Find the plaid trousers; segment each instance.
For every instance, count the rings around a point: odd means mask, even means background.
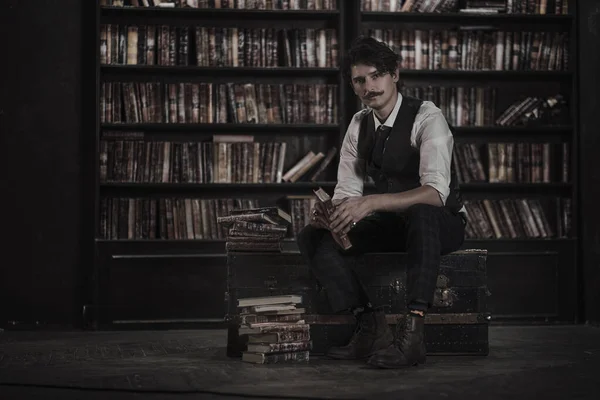
[[[327,289],[330,305],[335,313],[367,305],[370,301],[362,284],[353,271],[357,256],[369,252],[407,252],[407,301],[409,305],[415,302],[431,307],[438,275],[441,255],[458,250],[464,241],[464,222],[461,216],[444,207],[438,207],[425,204],[415,204],[402,213],[375,213],[361,220],[348,234],[353,245],[347,252],[337,246],[327,230],[315,228],[309,225],[302,229],[297,238],[299,249],[314,275],[323,287]],[[372,307],[383,306],[372,303]]]

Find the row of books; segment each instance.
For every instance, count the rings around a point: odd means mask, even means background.
[[[468,12],[494,12],[544,14],[568,14],[568,0],[467,0],[464,8],[459,8],[460,2],[456,0],[361,0],[361,11],[396,12],[430,12],[437,13],[463,11]],[[337,0],[100,0],[100,6],[129,7],[161,7],[184,8],[218,8],[276,10],[337,10]]]
[[[316,197],[312,195],[289,195],[285,199],[287,203],[288,201],[291,218],[291,223],[288,232],[288,237],[293,238],[297,237],[300,231],[309,224],[312,216],[310,212],[318,201]]]
[[[293,363],[304,363],[309,362],[310,358],[309,354],[312,349],[312,342],[310,334],[310,325],[305,322],[304,317],[305,310],[302,306],[302,296],[293,294],[257,297],[247,297],[239,298],[237,307],[239,312],[236,319],[240,341],[247,343],[242,353],[242,361],[258,364]]]
[[[161,183],[270,183],[316,181],[323,175],[337,153],[337,147],[332,147],[327,153],[310,151],[285,170],[287,142],[254,142],[250,135],[250,140],[243,142],[223,142],[230,137],[221,137],[212,142],[178,142],[127,140],[101,140],[100,145],[99,170],[100,182]],[[455,144],[453,155],[454,166],[460,183],[479,182],[533,183],[570,182],[570,147],[568,143],[555,144],[519,142],[515,143],[497,142],[482,145],[461,142]]]
[[[467,0],[467,7],[482,9],[482,8],[495,9],[499,12],[505,12],[510,14],[517,13],[537,14],[542,15],[550,14],[561,15],[565,15],[569,13],[569,0],[496,0],[492,2],[489,0]]]
[[[479,182],[496,183],[500,182],[511,183],[542,183],[561,182],[568,183],[570,179],[569,168],[570,160],[569,143],[556,144],[546,143],[534,143],[520,142],[518,143],[489,143],[482,146],[472,143],[455,143],[453,158],[457,178],[460,183]]]
[[[187,8],[199,8],[250,9],[273,10],[333,10],[337,9],[337,0],[100,0],[100,6],[129,7],[160,7]]]
[[[185,142],[126,140],[100,140],[99,173],[100,182],[163,183],[273,183],[307,181],[316,181],[323,176],[337,152],[337,148],[333,147],[327,153],[310,151],[299,160],[296,161],[285,171],[287,142],[253,142],[253,136],[219,135],[218,141],[208,142]],[[240,136],[246,140],[237,142],[228,142]]]
[[[339,122],[338,97],[338,86],[333,84],[303,84],[199,83],[184,82],[176,83],[146,82],[103,82],[100,89],[100,118],[103,123],[282,123],[292,124],[297,123],[334,124]]]
[[[538,199],[532,199],[518,198],[520,199],[482,200],[468,200],[464,202],[467,213],[468,222],[465,228],[466,237],[475,239],[482,238],[548,238],[555,237],[562,238],[571,236],[571,199],[560,198],[556,203],[553,217],[557,223],[551,224],[547,214]]]
[[[266,207],[265,203],[256,199],[177,197],[146,198],[100,197],[100,237],[106,239],[206,239],[215,240],[226,239],[230,228],[217,224],[217,218],[230,216],[232,210]],[[538,205],[538,199],[520,197],[516,199],[511,198],[490,200],[493,205],[511,207],[518,211],[511,214],[513,227],[517,226],[517,236],[503,236],[507,237],[552,237],[542,236],[538,228],[537,235],[531,227],[529,235],[522,225],[529,220],[519,222],[512,214],[529,215],[518,209],[528,205],[531,199],[541,218],[546,218],[546,222],[541,222],[545,233],[554,237],[571,237],[571,200],[566,198],[546,198],[541,211]],[[294,237],[308,223],[310,208],[314,203],[315,196],[285,196],[278,201],[279,208],[290,215],[287,238]],[[478,231],[473,227],[490,222],[491,217],[472,208],[479,200],[466,200],[469,219],[470,238],[487,238],[496,236],[489,235],[489,231]],[[517,200],[523,205],[517,206]]]
[[[455,0],[361,0],[361,11],[382,12],[422,12],[436,13],[459,12],[482,13],[500,13],[555,14],[557,15],[568,14],[568,0],[466,0],[466,2]]]
[[[495,120],[496,100],[497,88],[493,87],[473,86],[428,86],[413,87],[405,86],[400,88],[400,92],[406,95],[416,97],[425,101],[431,101],[442,111],[449,125],[454,126],[487,126],[494,125]]]
[[[282,241],[286,235],[291,221],[291,217],[288,213],[276,206],[248,209],[232,210],[228,216],[217,217],[217,223],[227,228],[226,251],[262,252],[280,252],[283,250]]]
[[[487,86],[410,86],[402,85],[400,92],[407,95],[433,102],[443,113],[449,125],[454,127],[471,126],[490,126],[494,125],[509,126],[538,125],[568,125],[570,120],[567,100],[561,94],[545,97],[519,97],[510,104],[498,114],[496,114],[498,88]]]
[[[169,183],[280,183],[282,180],[287,142],[249,142],[241,143],[211,142],[179,142],[116,140],[107,141],[100,141],[100,182]]]
[[[546,124],[563,123],[567,122],[565,117],[568,113],[567,103],[563,96],[560,94],[543,98],[532,96],[526,97],[518,101],[511,104],[496,120],[496,124],[501,126],[520,125],[524,125],[536,121]]]
[[[361,0],[360,5],[361,11],[374,12],[415,12],[420,13],[431,12],[440,13],[456,11],[458,6],[458,0],[434,0],[436,1],[427,0]]]
[[[339,122],[338,85],[326,84],[302,85],[298,84],[267,84],[233,83],[220,84],[183,82],[179,83],[141,82],[105,82],[101,84],[100,103],[100,115],[102,123],[258,123],[263,124],[300,123],[334,124]],[[401,85],[401,93],[434,102],[443,112],[449,124],[453,126],[520,125],[538,121],[548,124],[567,124],[568,110],[566,99],[560,94],[544,98],[531,96],[515,100],[496,117],[496,106],[497,88],[486,86],[411,86]]]
[[[484,30],[479,26],[472,27],[464,26],[456,30],[412,30],[366,29],[363,34],[373,37],[388,44],[396,53],[401,55],[400,68],[406,70],[496,70],[500,71],[535,70],[569,70],[569,36],[568,32],[518,31],[504,31],[491,28]]]
[[[194,65],[208,67],[232,66],[238,67],[338,67],[338,46],[337,31],[333,29],[292,29],[224,27],[152,25],[134,25],[102,24],[100,28],[100,63],[111,65],[144,65],[181,66]]]
[[[101,197],[100,202],[100,237],[107,239],[164,239],[168,240],[191,239],[208,239],[212,240],[225,239],[227,235],[227,229],[217,223],[217,217],[230,215],[231,210],[257,208],[261,205],[257,199],[228,198],[223,199],[177,198],[119,198]]]

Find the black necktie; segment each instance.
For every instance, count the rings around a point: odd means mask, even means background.
[[[381,167],[383,159],[383,153],[386,141],[391,131],[391,127],[389,127],[384,125],[380,125],[375,133],[375,144],[373,148],[372,159],[373,163],[378,167]]]

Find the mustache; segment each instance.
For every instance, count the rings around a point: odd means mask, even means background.
[[[371,92],[373,93],[369,93],[366,97],[367,98],[373,98],[382,94],[384,93],[382,92]]]

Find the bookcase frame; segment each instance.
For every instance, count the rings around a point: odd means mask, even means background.
[[[225,240],[108,240],[100,238],[99,204],[101,196],[200,196],[204,198],[241,197],[275,200],[286,195],[310,194],[319,185],[332,193],[335,182],[264,183],[260,184],[209,184],[101,183],[99,176],[99,146],[102,130],[143,131],[150,134],[168,131],[177,139],[197,140],[198,135],[217,133],[247,133],[259,136],[279,133],[284,129],[288,135],[300,135],[310,132],[337,136],[336,140],[341,141],[352,116],[358,109],[354,94],[338,68],[149,66],[145,65],[99,65],[100,25],[105,23],[178,24],[216,24],[232,25],[232,20],[250,20],[268,25],[272,21],[284,21],[294,27],[302,27],[306,21],[330,21],[337,28],[340,59],[351,40],[359,34],[364,23],[377,21],[396,27],[411,28],[444,25],[497,25],[515,30],[533,26],[567,30],[570,35],[570,71],[401,71],[403,81],[415,79],[432,82],[455,81],[501,82],[524,94],[523,83],[559,82],[572,88],[569,96],[572,125],[543,127],[457,127],[454,131],[457,142],[464,140],[480,143],[528,139],[535,142],[568,141],[571,146],[570,183],[469,183],[460,185],[464,197],[487,198],[521,195],[534,197],[567,196],[572,199],[572,237],[565,239],[467,239],[462,247],[489,249],[490,288],[494,297],[494,286],[499,287],[498,313],[494,316],[498,322],[578,322],[581,300],[578,294],[577,216],[578,188],[577,152],[578,148],[576,2],[571,1],[569,15],[521,15],[515,14],[483,15],[461,14],[361,12],[359,0],[337,0],[338,11],[261,10],[100,7],[96,0],[95,41],[96,48],[95,117],[94,145],[89,147],[94,165],[93,192],[89,194],[93,207],[94,252],[89,290],[91,294],[85,307],[84,324],[91,328],[135,326],[179,326],[217,324],[224,319],[226,307],[214,307],[214,302],[226,298]],[[338,80],[340,125],[317,126],[309,124],[288,125],[252,124],[104,124],[100,122],[100,89],[102,80],[120,78],[135,80],[170,77],[184,80],[216,76],[219,81],[250,79],[303,79],[318,76]],[[185,303],[191,299],[155,299],[156,289],[149,281],[143,282],[145,274],[157,279],[165,270],[170,275],[205,274],[208,292],[201,295],[212,307],[198,307]],[[111,303],[111,294],[116,292],[136,298],[141,304],[132,307],[124,298],[117,306]],[[193,290],[193,278],[188,285],[179,280],[183,287],[174,287],[173,291]],[[294,241],[285,240],[285,249],[296,250]],[[187,308],[175,318],[170,313],[172,309]],[[115,284],[129,287],[129,292],[114,289]],[[141,281],[118,281],[127,277]],[[366,186],[366,193],[373,192],[373,186]],[[504,270],[515,276],[503,276]],[[338,166],[336,161],[329,168]]]

